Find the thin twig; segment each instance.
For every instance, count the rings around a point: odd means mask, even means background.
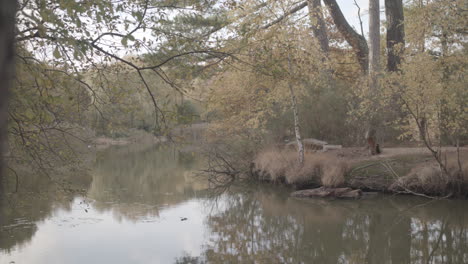
[[[360,24],[361,35],[365,38],[363,27],[363,23],[362,21],[360,12],[361,10],[360,6],[358,5],[356,0],[354,0],[354,4],[355,4],[358,10],[358,17]]]

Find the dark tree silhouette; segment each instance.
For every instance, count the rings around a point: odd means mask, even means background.
[[[405,42],[404,20],[403,5],[402,0],[385,0],[385,9],[387,24],[387,34],[386,39],[388,52],[387,63],[387,69],[390,71],[397,71],[398,67],[401,62],[402,50],[404,46]]]
[[[14,30],[15,22],[16,0],[2,0],[0,3],[0,153],[3,151],[3,145],[6,139],[5,133],[7,122],[7,101],[9,88],[14,72]],[[3,171],[3,157],[0,155],[0,188],[1,186]]]

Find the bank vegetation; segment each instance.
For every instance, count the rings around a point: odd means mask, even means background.
[[[20,1],[16,15],[15,47],[16,73],[6,113],[8,141],[3,151],[8,173],[0,182],[14,178],[21,167],[51,176],[57,168],[80,169],[87,168],[96,142],[127,142],[143,132],[157,139],[180,142],[195,128],[205,131],[203,140],[196,132],[195,141],[204,143],[208,162],[206,172],[214,184],[228,185],[239,179],[257,179],[294,185],[298,188],[323,185],[329,187],[349,186],[355,188],[440,197],[467,196],[466,181],[468,130],[468,109],[466,32],[467,24],[466,4],[463,0],[382,1],[386,17],[380,17],[379,0],[370,0],[368,6],[355,9],[361,23],[357,29],[347,21],[344,10],[335,0],[281,1],[177,1],[169,5],[164,1],[133,0],[124,2],[96,1]],[[396,147],[425,148],[423,153],[389,155]],[[327,151],[311,148],[305,139],[329,142]],[[362,24],[361,9],[368,9],[368,26]]]

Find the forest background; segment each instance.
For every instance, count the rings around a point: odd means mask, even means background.
[[[356,5],[358,21],[369,16],[369,28],[351,26],[343,14],[343,8],[334,0],[281,1],[151,0],[134,0],[128,1],[20,0],[16,7],[13,36],[15,68],[16,73],[5,110],[7,141],[3,140],[7,175],[18,175],[23,170],[34,170],[50,177],[52,171],[67,168],[82,169],[89,149],[98,137],[115,138],[131,137],[143,131],[154,136],[171,136],[175,128],[194,123],[206,123],[210,141],[241,142],[243,156],[252,161],[259,149],[297,139],[299,152],[302,138],[314,138],[347,147],[368,145],[371,154],[375,154],[377,142],[381,147],[421,145],[428,148],[444,171],[440,147],[448,145],[461,146],[468,141],[468,91],[465,78],[467,62],[466,46],[467,4],[460,0],[385,0],[380,8],[379,1],[371,0],[368,7]]]

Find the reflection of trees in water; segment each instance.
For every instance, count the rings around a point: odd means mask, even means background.
[[[29,184],[24,184],[18,193],[11,195],[0,197],[0,252],[4,251],[8,252],[16,246],[21,246],[29,242],[37,231],[37,223],[49,217],[54,210],[59,208],[65,210],[71,210],[71,197],[61,190],[57,190],[51,183],[42,179],[37,181],[31,176]],[[29,185],[34,186],[33,190],[26,188]],[[37,189],[42,191],[33,191]]]
[[[99,210],[111,209],[122,217],[133,219],[139,219],[147,215],[158,216],[159,208],[176,204],[203,195],[200,191],[206,188],[203,184],[193,179],[193,171],[199,170],[200,162],[193,153],[181,152],[172,147],[163,146],[141,147],[138,151],[127,148],[112,148],[100,154],[92,172],[93,176],[93,183],[88,193],[89,197],[98,201],[94,206]]]
[[[191,183],[191,171],[197,168],[198,161],[192,153],[184,153],[171,149],[167,149],[151,146],[135,146],[130,147],[112,148],[99,154],[93,174],[93,181],[90,188],[91,178],[86,176],[79,177],[74,174],[63,177],[68,183],[66,187],[81,189],[89,189],[90,196],[98,200],[95,205],[98,209],[105,210],[112,206],[105,202],[118,202],[113,208],[118,208],[116,217],[124,217],[130,219],[141,219],[149,214],[157,215],[159,209],[154,205],[171,205],[199,196],[199,191],[205,187],[197,182]],[[48,179],[37,174],[30,174],[21,179],[21,186],[19,193],[5,197],[0,197],[0,250],[8,251],[17,245],[22,245],[30,241],[37,230],[37,223],[49,217],[56,208],[70,209],[73,193],[64,193],[62,189],[51,183]]]
[[[206,222],[210,230],[209,239],[204,246],[204,254],[198,257],[186,255],[176,259],[177,263],[372,263],[468,263],[468,213],[466,201],[429,201],[411,197],[378,197],[366,200],[354,201],[297,200],[281,194],[278,189],[265,188],[250,194],[231,193],[223,203],[226,208],[208,217]],[[117,216],[128,219],[139,219],[160,213],[158,206],[171,205],[205,195],[199,191],[205,188],[201,183],[190,183],[191,171],[196,170],[201,162],[189,153],[178,152],[171,149],[148,148],[138,151],[123,148],[111,149],[101,155],[93,172],[94,180],[88,194],[97,200],[96,207],[101,210],[113,209]],[[35,223],[48,217],[57,206],[67,209],[71,204],[62,198],[59,204],[50,186],[39,181],[30,184],[32,188],[41,189],[42,197],[32,193],[21,193],[11,197],[11,203],[0,198],[0,251],[9,251],[16,245],[20,246],[30,241],[37,228]]]
[[[428,201],[410,197],[380,197],[368,200],[350,201],[297,200],[277,195],[276,191],[261,191],[251,195],[232,195],[227,200],[227,209],[208,218],[208,224],[212,232],[203,257],[210,263],[428,263],[466,263],[468,259],[467,239],[468,215],[463,201],[433,201],[425,205]]]
[[[300,263],[304,261],[316,261],[316,263],[323,263],[332,258],[336,264],[336,250],[328,244],[336,242],[333,237],[340,233],[341,228],[339,216],[331,215],[328,222],[323,222],[321,217],[313,217],[296,204],[283,197],[279,197],[273,193],[261,192],[251,196],[235,196],[229,198],[229,209],[217,215],[210,217],[208,222],[212,232],[211,240],[205,254],[209,262],[246,263]],[[327,236],[320,235],[327,232]],[[309,223],[311,219],[314,223]]]
[[[429,210],[423,210],[423,208],[418,208],[416,211],[420,218],[413,218],[411,222],[412,237],[411,260],[416,263],[468,263],[468,235],[467,231],[468,221],[468,215],[466,201],[453,201],[455,204],[449,204],[450,200],[443,203],[437,204],[429,206]]]
[[[27,209],[24,207],[10,206],[6,199],[2,198],[0,201],[0,252],[3,251],[9,252],[15,245],[21,245],[29,242],[37,230],[37,227],[33,221],[38,221],[44,218],[48,211],[41,211],[46,213],[41,214],[37,207],[33,206]],[[29,220],[32,215],[32,220]],[[33,211],[27,210],[32,209]]]

